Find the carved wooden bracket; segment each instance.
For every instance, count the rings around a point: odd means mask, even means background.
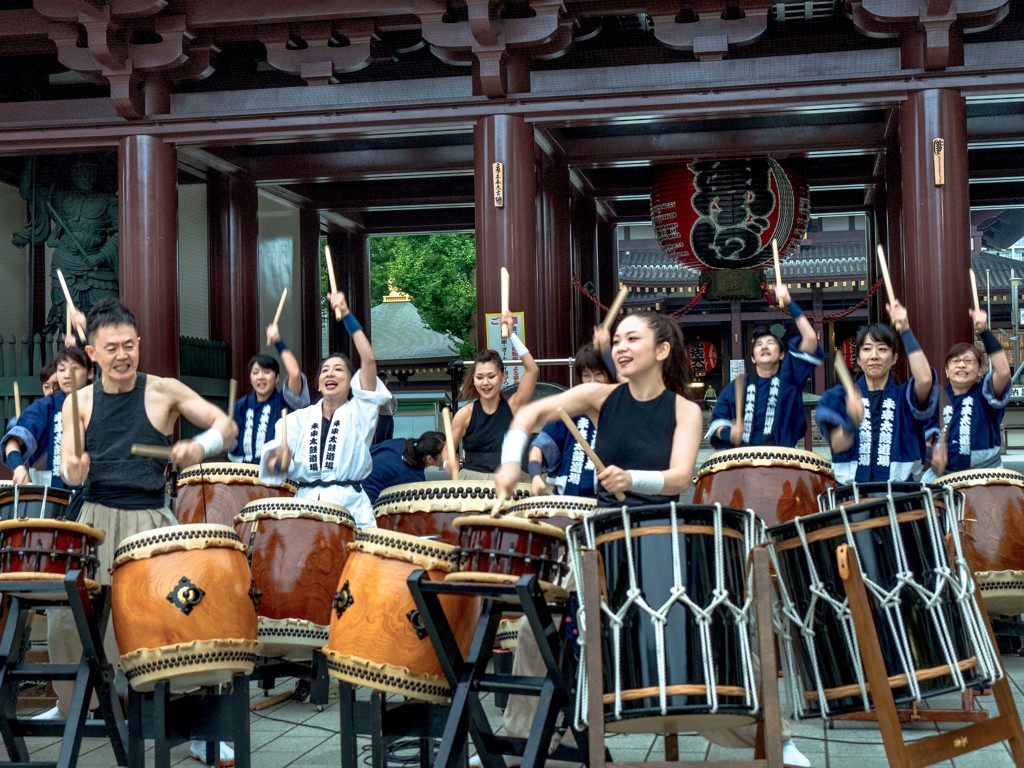
[[[375,37],[375,27],[372,19],[358,19],[349,21],[333,22],[309,22],[291,25],[278,24],[261,27],[258,31],[258,39],[266,46],[268,63],[279,70],[300,76],[310,85],[320,85],[336,82],[334,74],[356,71],[370,65],[371,43]],[[346,45],[337,44],[342,37],[347,41]],[[292,47],[298,45],[306,47]]]
[[[988,29],[1002,21],[1009,12],[1009,0],[927,0],[923,3],[919,0],[853,0],[849,5],[855,27],[868,37],[900,37],[903,49],[903,67],[921,67],[928,70],[939,70],[962,64],[963,34]]]
[[[768,7],[744,7],[744,16],[737,19],[725,19],[720,12],[700,13],[695,21],[680,23],[676,21],[676,12],[651,11],[650,15],[654,25],[654,35],[657,40],[670,49],[690,51],[701,61],[722,60],[728,53],[730,46],[740,46],[756,42],[767,30]]]
[[[574,19],[566,14],[565,0],[530,0],[531,17],[501,18],[505,3],[492,4],[486,0],[467,0],[467,21],[446,21],[446,3],[441,0],[414,0],[414,11],[420,19],[423,37],[430,45],[435,56],[448,63],[461,65],[472,64],[479,93],[494,98],[504,97],[511,91],[528,91],[529,60],[539,58],[554,58],[565,53],[571,45]]]

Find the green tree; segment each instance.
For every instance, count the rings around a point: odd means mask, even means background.
[[[371,304],[380,304],[391,286],[410,295],[413,304],[428,327],[437,332],[451,334],[459,343],[459,355],[466,360],[476,355],[472,331],[476,313],[475,265],[476,261],[475,239],[473,233],[445,233],[441,234],[375,237],[370,240],[370,264]]]

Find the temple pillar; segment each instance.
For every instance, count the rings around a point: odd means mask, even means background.
[[[179,319],[177,281],[177,161],[175,148],[155,136],[135,135],[122,138],[119,143],[119,171],[120,291],[122,300],[135,314],[142,343],[141,369],[157,375],[175,377],[179,376]]]
[[[331,251],[334,270],[338,289],[344,293],[351,309],[372,342],[369,265],[369,237],[364,233],[343,232],[328,234],[327,238]],[[329,312],[328,328],[329,348],[331,352],[341,351],[350,357],[354,365],[359,366],[349,335],[342,323],[335,321],[333,312]]]
[[[300,229],[299,256],[299,295],[294,298],[300,302],[300,337],[297,341],[301,351],[300,366],[312,383],[322,354],[322,311],[320,236],[320,224],[319,215],[315,208],[308,206],[300,209],[299,215]]]
[[[618,247],[616,225],[616,221],[599,215],[597,225],[595,259],[596,284],[598,300],[606,307],[610,307],[619,291]],[[605,311],[596,306],[598,320],[603,320]]]
[[[247,391],[249,378],[248,361],[255,352],[260,351],[263,340],[259,322],[258,270],[254,256],[258,247],[258,191],[252,180],[245,176],[225,174],[210,170],[207,177],[208,204],[209,274],[208,296],[211,338],[227,343],[229,367],[232,377],[242,383],[242,392]]]
[[[477,265],[477,345],[481,350],[487,347],[486,313],[500,313],[500,267],[506,267],[510,274],[510,310],[524,312],[525,334],[529,345],[543,330],[537,312],[534,287],[539,279],[536,242],[536,186],[534,129],[523,118],[513,115],[492,115],[477,120],[474,134],[475,218]],[[503,163],[502,206],[496,205],[492,163]]]
[[[915,335],[932,363],[941,362],[946,350],[955,342],[972,340],[973,336],[967,309],[971,306],[969,274],[970,261],[967,141],[965,100],[959,92],[949,89],[933,89],[910,94],[900,109],[900,136],[903,224],[903,297]],[[944,185],[936,186],[933,170],[932,140],[937,138],[944,139]]]
[[[571,192],[568,167],[547,157],[541,157],[540,192],[537,202],[537,246],[535,291],[536,319],[529,329],[529,345],[538,358],[565,358],[573,356],[572,297],[570,246],[570,217],[569,206]],[[569,384],[568,369],[563,366],[542,369],[541,379],[565,385]]]
[[[596,280],[595,257],[597,218],[596,204],[593,198],[577,191],[572,196],[570,208],[570,276],[576,276],[582,286],[587,287],[590,292],[596,292]],[[572,286],[573,342],[572,349],[575,350],[592,339],[592,329],[597,321],[596,305],[577,288]]]

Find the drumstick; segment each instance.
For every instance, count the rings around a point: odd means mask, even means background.
[[[329,283],[331,293],[336,293],[338,292],[330,249],[329,245],[325,245],[325,254],[328,273]],[[340,307],[335,307],[334,312],[337,321],[342,321],[341,309]]]
[[[612,328],[624,302],[628,295],[629,291],[628,287],[622,286],[612,303],[603,322],[604,329],[610,333]]]
[[[503,503],[508,499],[507,494],[502,490],[498,489],[496,492],[496,496],[495,501],[490,512],[490,517],[499,517]]]
[[[233,417],[233,412],[236,400],[237,388],[237,380],[232,378],[229,381],[228,403],[227,414]]]
[[[77,366],[72,366],[71,379],[71,389],[70,393],[73,422],[73,430],[74,450],[76,456],[81,456],[82,450],[82,443],[81,424],[79,414],[78,392],[77,383]]]
[[[281,472],[286,472],[290,464],[290,451],[287,440],[287,422],[286,418],[288,413],[288,408],[282,408],[281,413],[281,453],[278,462]]]
[[[288,289],[289,288],[285,287],[282,292],[281,296],[273,321],[273,325],[278,325],[280,318],[288,293]]]
[[[741,372],[735,380],[736,421],[743,425],[744,398],[745,394],[745,375]]]
[[[446,447],[448,455],[449,467],[449,473],[452,480],[457,480],[459,464],[456,453],[451,420],[451,413],[449,407],[444,407],[442,411],[442,416],[446,441]]]
[[[66,308],[66,336],[71,336],[73,332],[72,327],[72,309],[70,305],[67,305]]]
[[[135,443],[131,447],[131,455],[136,456],[169,460],[171,455],[171,447]]]
[[[885,253],[883,246],[880,243],[877,247],[877,252],[879,264],[885,284],[890,306],[895,305],[895,296],[892,284]]]
[[[59,268],[56,271],[60,285],[64,294],[68,310],[70,312],[74,311],[74,304],[68,287],[62,272]],[[84,343],[86,339],[84,331],[80,325],[76,324],[76,329],[80,340]]]
[[[501,266],[500,275],[500,292],[501,312],[503,317],[509,313],[509,305],[510,277],[507,268]],[[502,338],[506,338],[510,335],[511,329],[506,322],[502,322],[501,331]]]
[[[13,384],[15,413],[16,419],[20,420],[21,414],[20,391],[19,385],[16,380]]]
[[[572,419],[563,408],[558,408],[558,414],[569,431],[594,465],[599,473],[604,471],[606,467],[589,444],[580,433]],[[625,494],[620,491],[615,491],[614,496],[619,501],[625,501]]]
[[[976,276],[973,268],[969,268],[969,273],[972,292],[973,303],[974,309],[976,313],[980,311],[980,307]]]
[[[781,287],[782,283],[780,261],[777,240],[773,238],[772,243],[772,248],[774,264],[776,288]],[[780,298],[779,303],[779,308],[784,309],[784,303]]]

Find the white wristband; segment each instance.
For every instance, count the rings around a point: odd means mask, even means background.
[[[509,335],[509,341],[520,359],[521,359],[530,354],[530,352],[524,343],[520,340],[515,332],[514,332]]]
[[[59,473],[62,480],[69,486],[74,486],[75,484],[68,478],[66,466],[62,466]]]
[[[523,456],[528,445],[529,437],[525,430],[517,428],[510,428],[505,436],[503,442],[500,461],[502,465],[510,463],[521,465]]]
[[[632,479],[632,491],[639,494],[654,495],[660,494],[664,486],[665,480],[664,475],[661,471],[643,470],[627,470]]]
[[[223,449],[223,436],[217,429],[210,428],[192,438],[197,443],[204,449],[204,458],[213,455],[219,454]]]

